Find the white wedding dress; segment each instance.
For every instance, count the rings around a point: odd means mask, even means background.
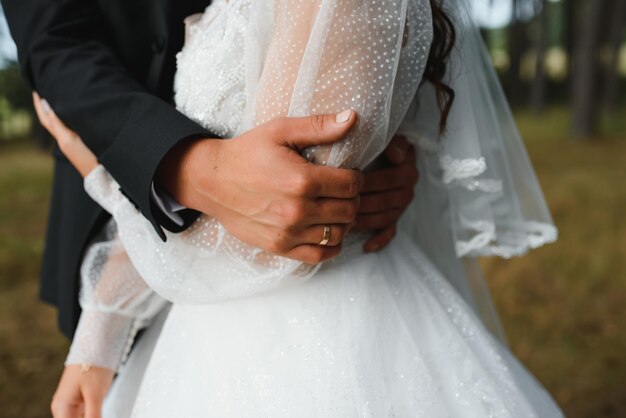
[[[452,83],[458,95],[447,136],[427,135],[438,121],[430,87],[421,83],[433,36],[429,0],[218,0],[189,23],[188,43],[178,57],[175,100],[180,111],[227,139],[276,117],[338,112],[350,108],[359,112],[359,124],[346,140],[332,146],[307,149],[304,156],[319,164],[367,169],[399,130],[418,145],[423,179],[395,240],[380,253],[362,253],[363,235],[348,236],[341,256],[320,266],[310,266],[265,253],[233,238],[216,220],[203,216],[185,233],[169,235],[163,244],[147,221],[120,192],[116,183],[101,165],[86,178],[85,187],[92,197],[113,215],[113,221],[91,247],[83,264],[82,317],[67,361],[117,368],[125,359],[134,334],[170,301],[174,303],[160,333],[150,328],[146,341],[157,339],[154,350],[137,345],[108,398],[111,414],[141,418],[204,417],[562,417],[549,395],[488,330],[451,283],[462,282],[463,267],[459,257],[493,254],[509,257],[556,239],[556,232],[515,129],[486,133],[484,124],[466,125],[468,114],[481,111],[469,103],[481,94],[481,83]]]

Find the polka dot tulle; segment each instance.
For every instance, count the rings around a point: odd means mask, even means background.
[[[419,86],[429,53],[432,36],[431,14],[428,1],[395,0],[379,2],[345,1],[299,1],[257,2],[250,0],[217,0],[211,5],[203,17],[188,26],[188,42],[178,57],[178,73],[176,79],[176,102],[180,110],[209,129],[225,137],[230,137],[278,117],[337,113],[351,108],[359,113],[359,125],[346,139],[331,147],[315,147],[306,151],[307,158],[320,164],[363,169],[379,155],[398,128]]]

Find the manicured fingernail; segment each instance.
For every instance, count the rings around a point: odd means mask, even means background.
[[[376,243],[369,243],[371,244],[367,244],[366,249],[365,247],[366,252],[376,252],[380,248],[378,244]]]
[[[350,110],[345,110],[340,113],[336,115],[336,122],[341,124],[349,121],[353,111],[349,109]]]
[[[46,115],[50,113],[51,109],[50,105],[49,104],[46,99],[41,99],[41,103],[42,109],[43,111]]]

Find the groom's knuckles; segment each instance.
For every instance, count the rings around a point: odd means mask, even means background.
[[[275,209],[273,209],[278,219],[278,227],[285,229],[286,231],[290,231],[295,227],[296,227],[306,218],[307,214],[306,204],[303,200],[291,199],[284,202],[274,205]]]
[[[308,166],[304,166],[303,168],[293,173],[292,174],[287,181],[288,190],[296,196],[316,196],[319,191],[319,182],[311,171]]]
[[[270,121],[266,123],[260,127],[265,133],[264,137],[273,140],[277,140],[281,139],[288,133],[287,128],[289,125],[289,117],[280,117]]]
[[[363,174],[357,170],[343,169],[324,166],[315,166],[311,168],[316,184],[317,196],[349,199],[358,196],[363,187],[364,181]]]
[[[326,199],[320,200],[319,199],[314,211],[319,223],[327,224],[330,223],[336,223],[349,224],[355,220],[359,210],[360,200],[358,196],[356,198],[348,199]]]
[[[269,253],[273,254],[280,255],[287,253],[291,248],[289,234],[285,229],[280,229],[271,235],[266,245],[266,249]]]
[[[362,189],[364,181],[363,175],[360,171],[354,170],[342,170],[342,175],[345,176],[343,185],[346,198],[352,198],[358,196]]]

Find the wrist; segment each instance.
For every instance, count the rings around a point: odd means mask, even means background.
[[[219,154],[223,141],[211,138],[197,138],[182,141],[170,150],[163,159],[157,170],[155,178],[159,185],[179,203],[188,208],[203,211],[198,202],[201,189],[205,189],[200,183],[210,176],[206,176],[207,171],[217,171]]]

